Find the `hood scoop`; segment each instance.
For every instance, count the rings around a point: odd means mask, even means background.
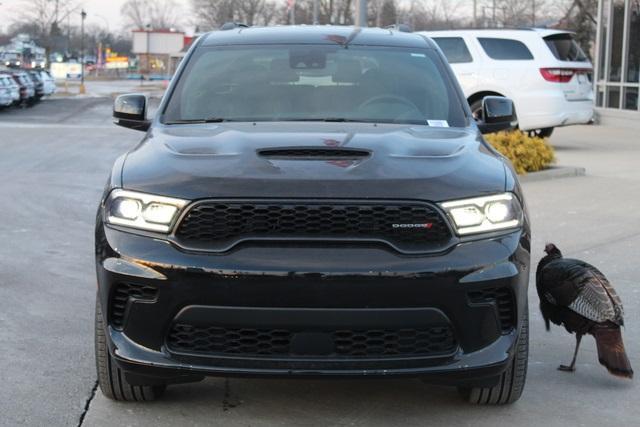
[[[261,149],[257,151],[259,156],[273,159],[308,160],[327,160],[358,159],[368,157],[371,155],[370,151],[359,149],[347,148],[307,147],[280,147],[278,148],[273,148]]]

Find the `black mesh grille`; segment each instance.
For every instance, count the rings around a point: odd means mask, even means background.
[[[500,288],[491,287],[493,288],[488,288],[471,291],[468,294],[469,298],[472,303],[481,303],[494,302],[497,308],[501,325],[502,332],[506,333],[515,327],[516,322],[515,303],[512,291],[508,288],[504,287]]]
[[[450,327],[441,326],[424,329],[378,330],[353,331],[349,330],[343,330],[337,331],[333,334],[336,346],[336,353],[341,355],[358,356],[413,355],[428,355],[448,353],[455,349],[456,344]]]
[[[110,304],[110,319],[111,325],[115,328],[120,329],[123,327],[126,310],[131,298],[146,300],[154,300],[157,295],[157,290],[154,286],[146,285],[138,285],[123,283],[119,283],[113,288]]]
[[[283,149],[267,149],[258,151],[259,155],[264,157],[279,158],[314,159],[349,159],[367,157],[370,153],[364,150],[349,149],[321,148],[285,148]]]
[[[333,345],[333,352],[316,355],[323,357],[372,357],[395,356],[425,356],[449,354],[458,348],[450,326],[434,326],[430,328],[389,330],[378,329],[366,330],[350,330],[344,329],[324,332]],[[182,324],[174,324],[167,338],[168,348],[172,351],[213,355],[233,354],[249,356],[278,356],[283,357],[294,356],[291,346],[297,332],[285,329],[268,329],[228,328],[216,326],[207,327]],[[304,352],[305,356],[313,357],[315,355]]]
[[[232,202],[208,201],[197,204],[189,210],[177,228],[176,239],[183,246],[204,250],[225,250],[242,240],[331,240],[355,242],[360,241],[373,241],[384,242],[403,252],[425,252],[442,249],[451,237],[445,221],[436,209],[427,204],[409,203],[382,204],[370,203],[342,203],[300,202],[296,203],[272,201],[256,202]]]

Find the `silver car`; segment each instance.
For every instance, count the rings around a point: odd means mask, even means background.
[[[20,102],[20,88],[11,75],[5,74],[0,74],[0,83],[9,88],[11,96],[12,103],[17,104]]]
[[[45,95],[50,95],[56,92],[57,88],[56,85],[55,80],[48,71],[44,70],[40,70],[40,75],[42,79],[43,83],[44,96]]]
[[[11,89],[4,77],[0,75],[0,109],[11,105],[13,102],[11,91]]]

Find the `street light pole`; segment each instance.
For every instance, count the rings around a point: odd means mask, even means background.
[[[83,8],[81,14],[81,81],[79,91],[80,94],[85,94],[84,77],[85,60],[84,43],[84,22],[87,15]]]

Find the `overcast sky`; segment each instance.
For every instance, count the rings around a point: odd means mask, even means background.
[[[125,0],[83,0],[79,2],[84,8],[87,13],[87,17],[85,23],[88,25],[98,25],[104,27],[108,24],[110,30],[120,29],[123,25],[123,20],[120,14],[120,9]],[[5,30],[18,13],[20,5],[24,4],[24,0],[0,0],[0,29]],[[176,3],[184,6],[185,8],[189,8],[189,0],[176,0]],[[70,17],[73,22],[74,18],[79,23],[80,19],[79,12],[74,16]]]

